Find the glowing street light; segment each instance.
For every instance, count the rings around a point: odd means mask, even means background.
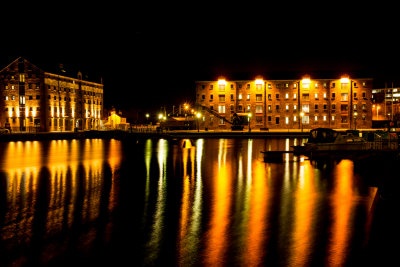
[[[357,128],[356,127],[357,117],[358,113],[356,112],[354,112],[355,126],[355,131]]]
[[[250,121],[250,117],[251,119],[252,114],[249,112],[247,116],[248,116],[248,131],[251,132]]]
[[[199,121],[202,115],[200,112],[198,112],[196,113],[197,121],[197,127],[199,133],[199,124],[200,122]]]

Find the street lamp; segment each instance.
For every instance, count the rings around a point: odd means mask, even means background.
[[[197,121],[197,125],[198,127],[197,128],[199,133],[199,121],[201,117],[201,113],[199,111],[198,113],[196,113]]]
[[[150,116],[149,113],[146,113],[145,115],[147,124],[149,124],[148,121]]]
[[[303,132],[303,120],[304,112],[302,112],[300,113],[301,127],[301,132]]]
[[[250,119],[252,115],[251,113],[248,113],[248,131],[251,132],[250,121]]]
[[[356,112],[354,112],[355,126],[355,131],[357,128],[356,126],[357,118],[358,113]]]

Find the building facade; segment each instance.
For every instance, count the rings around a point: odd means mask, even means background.
[[[49,73],[44,71],[22,58],[18,58],[0,71],[0,127],[10,127],[12,131],[70,131],[75,129],[84,130],[97,129],[100,127],[103,114],[103,85],[100,83],[95,83],[82,80],[82,74],[78,72],[78,78],[67,77],[62,75]]]
[[[266,80],[260,79],[240,81],[229,81],[222,79],[215,81],[199,81],[195,82],[196,90],[196,104],[203,117],[199,121],[201,127],[211,129],[230,129],[233,114],[248,115],[249,126],[253,129],[299,129],[303,128],[308,129],[323,127],[338,129],[371,128],[372,122],[371,100],[372,78],[358,79],[352,79],[348,77],[344,77],[337,79],[313,79],[306,77],[301,80]]]

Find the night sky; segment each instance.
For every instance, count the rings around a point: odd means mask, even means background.
[[[221,75],[231,79],[254,79],[259,73],[266,78],[299,78],[306,73],[316,76],[348,74],[375,78],[377,87],[400,80],[400,55],[397,37],[399,25],[389,6],[365,5],[351,6],[334,2],[336,6],[295,5],[286,3],[262,6],[238,4],[201,6],[196,2],[179,5],[150,3],[146,6],[135,3],[131,6],[119,6],[104,2],[99,5],[85,7],[78,5],[49,7],[44,12],[37,6],[26,7],[21,16],[12,20],[16,23],[10,23],[11,14],[3,15],[0,62],[2,68],[21,55],[45,71],[55,72],[59,63],[63,64],[68,76],[75,77],[79,69],[87,80],[98,82],[103,78],[105,91],[104,103],[106,107],[114,106],[120,109],[156,112],[162,106],[178,105],[186,101],[193,102],[195,96],[194,81],[216,79]]]

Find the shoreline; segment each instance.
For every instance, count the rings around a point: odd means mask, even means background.
[[[113,131],[91,131],[69,132],[49,132],[27,133],[22,133],[0,134],[0,142],[23,141],[57,140],[86,139],[94,139],[98,138],[105,139],[116,139],[120,140],[127,139],[158,138],[174,139],[175,138],[257,138],[280,137],[284,138],[287,137],[307,137],[309,132],[287,131],[250,131],[252,132],[244,131],[199,131],[195,130],[189,131],[171,131],[158,133],[156,132],[131,132],[115,130]]]
[[[108,131],[97,131],[61,132],[49,132],[27,133],[22,133],[0,134],[0,142],[21,141],[59,140],[82,139],[98,139],[96,138],[104,139],[133,140],[147,138],[163,138],[167,139],[182,138],[266,138],[273,137],[277,138],[298,137],[308,138],[309,129],[306,129],[302,132],[296,129],[291,130],[283,129],[281,130],[262,131],[256,130],[250,132],[246,130],[244,131],[209,131],[199,130],[201,131],[194,130],[182,131],[154,132],[136,131],[132,132],[116,130]],[[363,129],[362,131],[368,131],[375,130],[377,129]]]

